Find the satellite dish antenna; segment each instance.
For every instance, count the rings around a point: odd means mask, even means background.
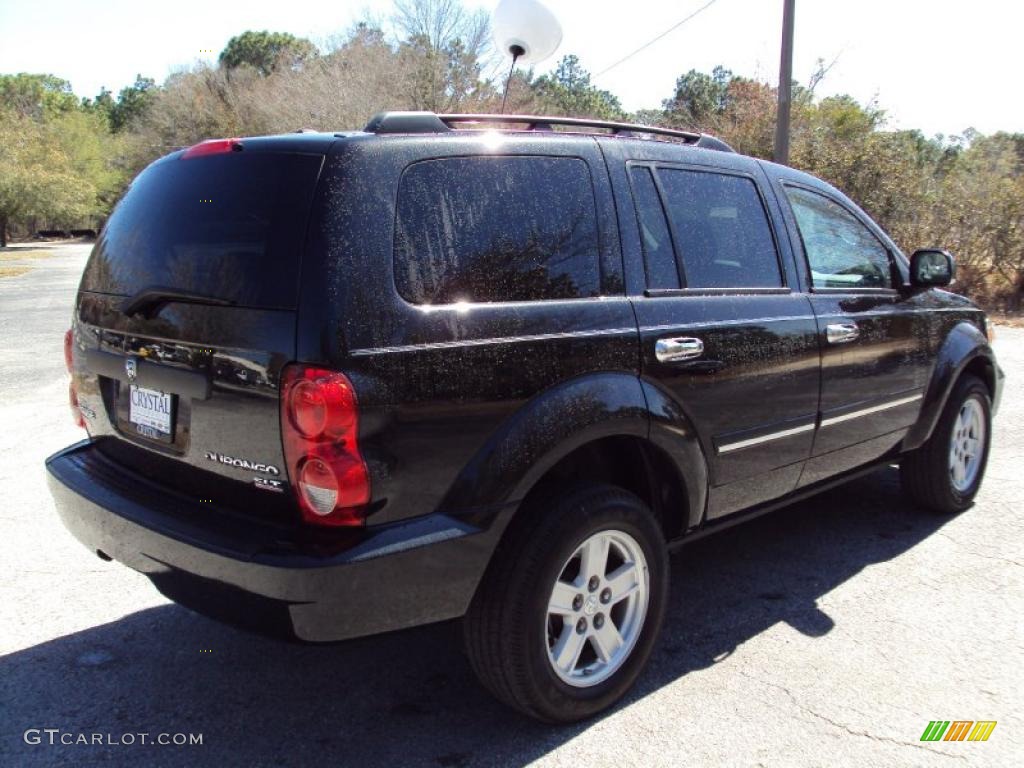
[[[555,15],[539,0],[501,0],[493,13],[493,36],[499,50],[511,56],[512,61],[503,96],[502,109],[503,113],[511,76],[517,62],[532,64],[548,58],[556,51],[562,40],[562,29]]]

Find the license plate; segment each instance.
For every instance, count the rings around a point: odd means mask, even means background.
[[[135,427],[137,432],[142,435],[153,439],[168,440],[172,438],[173,430],[173,394],[131,385],[130,390],[130,397],[129,420]]]

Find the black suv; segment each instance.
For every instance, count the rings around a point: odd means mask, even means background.
[[[619,699],[638,676],[656,640],[667,602],[668,550],[686,541],[897,461],[907,490],[920,505],[947,514],[968,508],[982,478],[1003,375],[993,358],[985,315],[966,299],[940,289],[953,279],[953,260],[942,250],[917,251],[910,259],[844,194],[805,173],[736,154],[713,137],[655,128],[561,118],[383,112],[361,132],[211,140],[161,158],[135,179],[103,230],[84,272],[66,345],[73,416],[90,437],[47,459],[51,490],[65,525],[92,551],[145,573],[162,593],[190,608],[239,625],[308,641],[333,641],[462,616],[468,657],[483,683],[503,701],[535,717],[557,722],[585,718]]]

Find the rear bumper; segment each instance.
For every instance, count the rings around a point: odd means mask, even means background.
[[[147,575],[162,593],[196,611],[252,630],[309,641],[335,641],[463,616],[508,517],[496,514],[490,527],[479,528],[440,513],[404,522],[359,530],[315,532],[269,524],[234,515],[230,511],[175,494],[172,490],[112,463],[86,441],[63,449],[46,460],[50,490],[65,527],[86,547]]]

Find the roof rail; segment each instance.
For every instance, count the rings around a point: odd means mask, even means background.
[[[614,136],[629,137],[645,134],[680,139],[689,144],[704,148],[729,152],[734,151],[727,143],[710,135],[660,127],[594,119],[552,116],[489,114],[436,114],[432,112],[420,112],[399,111],[376,113],[363,130],[379,134],[400,133],[448,133],[455,125],[480,123],[501,124],[522,124],[530,131],[552,131],[555,125],[602,129]]]

